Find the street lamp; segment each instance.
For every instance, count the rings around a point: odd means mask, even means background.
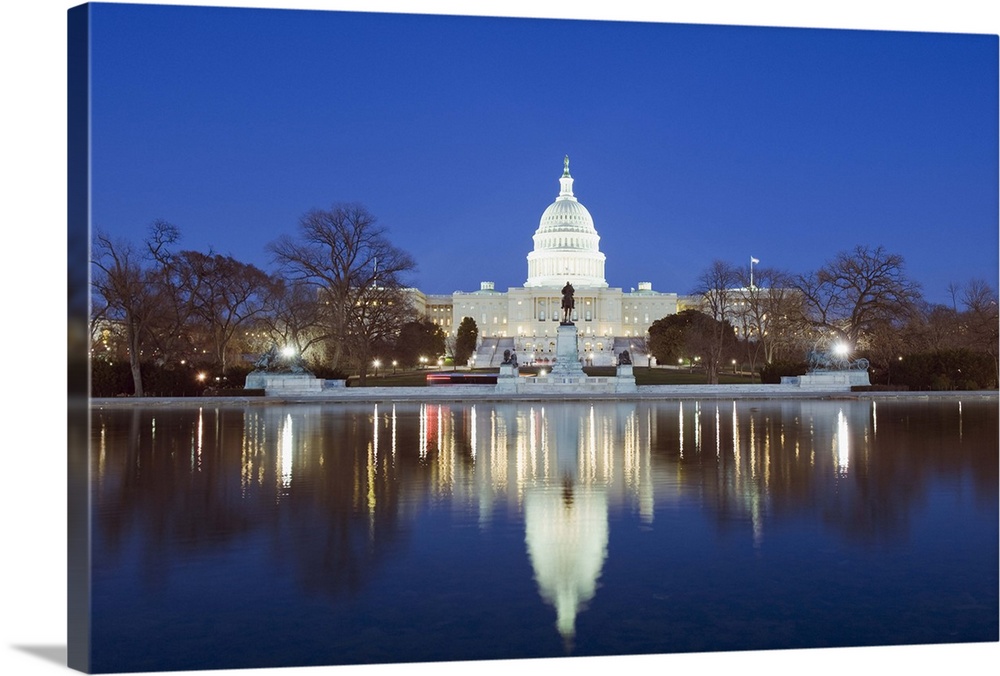
[[[396,372],[397,363],[398,364],[397,360],[393,359],[395,360],[392,361],[393,371],[394,376]]]
[[[380,360],[378,359],[373,360],[374,372],[375,377],[379,376],[378,375],[378,370],[381,364]]]

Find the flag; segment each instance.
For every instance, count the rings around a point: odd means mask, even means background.
[[[750,259],[752,264],[759,264],[760,262],[760,260],[755,258],[751,256],[751,258]]]

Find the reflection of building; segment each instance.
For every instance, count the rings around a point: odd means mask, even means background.
[[[636,289],[628,291],[610,287],[605,278],[605,256],[599,249],[599,238],[591,214],[575,197],[567,156],[556,200],[545,209],[533,237],[534,247],[527,257],[528,277],[523,287],[510,288],[505,292],[495,290],[492,282],[482,282],[478,292],[456,292],[451,295],[428,295],[414,289],[413,300],[418,312],[454,335],[463,317],[475,319],[482,340],[474,360],[477,366],[497,365],[504,349],[514,349],[524,355],[523,361],[551,359],[555,356],[555,338],[561,315],[561,289],[569,281],[575,288],[575,306],[573,320],[579,333],[579,353],[584,360],[595,365],[613,364],[614,355],[628,348],[633,355],[646,353],[642,342],[652,322],[678,311],[678,294],[653,291],[651,282],[639,282]]]
[[[652,523],[654,507],[650,452],[656,424],[648,408],[641,417],[635,404],[599,404],[586,407],[583,416],[577,403],[540,406],[497,405],[486,409],[489,415],[477,415],[477,406],[466,409],[470,450],[476,462],[472,484],[464,483],[478,500],[481,522],[488,521],[496,499],[504,494],[519,503],[524,515],[526,547],[541,597],[555,609],[557,630],[566,642],[573,640],[577,616],[595,595],[607,552],[610,507],[630,503],[645,523]],[[428,419],[441,413],[427,407],[423,413]],[[451,470],[439,469],[440,476],[455,476]],[[422,425],[430,438],[434,425]],[[447,452],[441,459],[454,460]]]
[[[608,504],[605,492],[591,486],[576,486],[568,479],[564,487],[527,491],[524,503],[526,542],[530,559],[541,596],[556,609],[558,631],[567,641],[574,636],[576,617],[586,602],[593,598],[607,553],[608,531]]]

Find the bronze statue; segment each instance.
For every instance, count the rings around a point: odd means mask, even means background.
[[[574,295],[574,288],[568,281],[562,290],[562,302],[561,306],[563,311],[563,317],[562,324],[572,324],[572,312],[575,306]]]
[[[304,366],[301,355],[296,352],[290,355],[286,355],[279,351],[277,345],[272,343],[269,349],[259,357],[255,363],[253,373],[291,373],[295,374],[308,373],[307,369]]]
[[[618,361],[618,365],[631,365],[632,363],[631,357],[628,350],[624,350],[619,354]]]

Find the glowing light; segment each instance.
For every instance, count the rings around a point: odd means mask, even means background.
[[[833,350],[834,354],[840,357],[844,357],[848,355],[850,351],[849,346],[845,343],[839,342],[833,345]]]
[[[281,353],[285,358],[293,358],[296,354],[296,349],[291,346],[286,346],[282,348]]]

